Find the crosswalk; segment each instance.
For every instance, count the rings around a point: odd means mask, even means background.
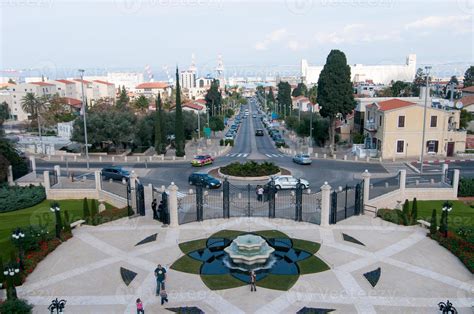
[[[245,158],[249,156],[251,154],[247,153],[230,153],[224,156],[227,156],[225,157],[241,158]],[[264,154],[266,157],[271,158],[279,158],[286,157],[286,155],[282,154],[271,154],[267,153],[269,154]]]

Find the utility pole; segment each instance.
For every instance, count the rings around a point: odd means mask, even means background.
[[[429,74],[431,67],[432,66],[425,66],[426,81],[425,88],[425,100],[424,105],[423,124],[422,141],[421,145],[420,168],[420,174],[423,174],[424,151],[425,145],[425,140],[426,120],[427,108],[427,104],[429,93]]]
[[[85,97],[84,90],[84,74],[85,70],[81,69],[79,69],[80,74],[81,78],[82,99],[83,111],[84,131],[85,145],[86,159],[87,169],[89,169],[89,161],[88,146],[87,127],[86,117],[87,107],[87,101]]]

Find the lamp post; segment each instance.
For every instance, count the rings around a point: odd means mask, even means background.
[[[311,152],[312,154],[313,140],[312,134],[313,128],[313,105],[314,104],[310,103],[310,142]]]
[[[20,269],[24,269],[23,256],[24,255],[23,248],[23,240],[25,237],[25,235],[23,231],[19,228],[17,228],[12,234],[12,240],[14,243],[18,248],[19,254],[19,265]]]
[[[444,314],[453,313],[451,314],[457,313],[457,311],[456,309],[453,305],[448,299],[446,303],[442,302],[440,302],[438,303],[439,309],[440,312]]]
[[[9,300],[13,300],[17,299],[17,293],[14,280],[16,275],[18,274],[20,270],[17,264],[13,266],[10,266],[4,269],[4,274],[6,278],[7,286],[7,299]]]
[[[423,122],[422,141],[421,145],[420,166],[420,173],[423,174],[423,169],[425,141],[426,120],[427,108],[427,104],[429,93],[429,74],[431,67],[432,66],[425,66],[426,83],[425,86],[425,96],[424,107]]]
[[[448,214],[452,209],[452,204],[450,202],[446,201],[443,205],[442,211],[446,212],[445,217],[445,224],[444,237],[447,238],[448,234]]]
[[[67,301],[63,299],[59,300],[57,298],[51,301],[53,302],[48,306],[48,310],[50,310],[50,313],[54,313],[55,310],[56,312],[57,313],[61,313],[65,312],[63,311],[65,307]]]
[[[85,70],[81,69],[79,69],[80,74],[81,78],[82,101],[83,118],[84,124],[84,131],[85,145],[86,159],[87,169],[89,169],[89,161],[88,146],[87,127],[86,117],[87,107],[87,101],[85,97],[84,90],[84,74]]]
[[[52,203],[51,206],[50,210],[55,214],[55,222],[56,238],[60,239],[61,232],[62,226],[60,212],[60,208],[58,203]]]

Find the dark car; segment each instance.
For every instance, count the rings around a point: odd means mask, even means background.
[[[130,175],[129,171],[123,169],[122,167],[115,166],[113,167],[106,167],[101,170],[101,173],[104,179],[120,180],[120,181],[124,179],[128,180]]]
[[[264,136],[264,133],[262,129],[257,129],[255,133],[256,136]]]
[[[207,188],[217,189],[221,186],[221,182],[217,179],[213,177],[206,173],[202,173],[197,172],[193,173],[189,176],[188,181],[190,185],[201,185]]]

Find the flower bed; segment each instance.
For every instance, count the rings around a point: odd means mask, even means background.
[[[453,254],[468,268],[471,273],[474,273],[474,244],[467,241],[463,239],[456,234],[448,230],[448,237],[445,238],[441,233],[437,232],[430,235],[431,238],[447,249]]]
[[[231,176],[250,177],[268,176],[276,174],[280,172],[280,168],[273,163],[269,162],[258,163],[253,161],[250,161],[243,164],[236,162],[230,164],[226,166],[220,168],[220,173]]]

